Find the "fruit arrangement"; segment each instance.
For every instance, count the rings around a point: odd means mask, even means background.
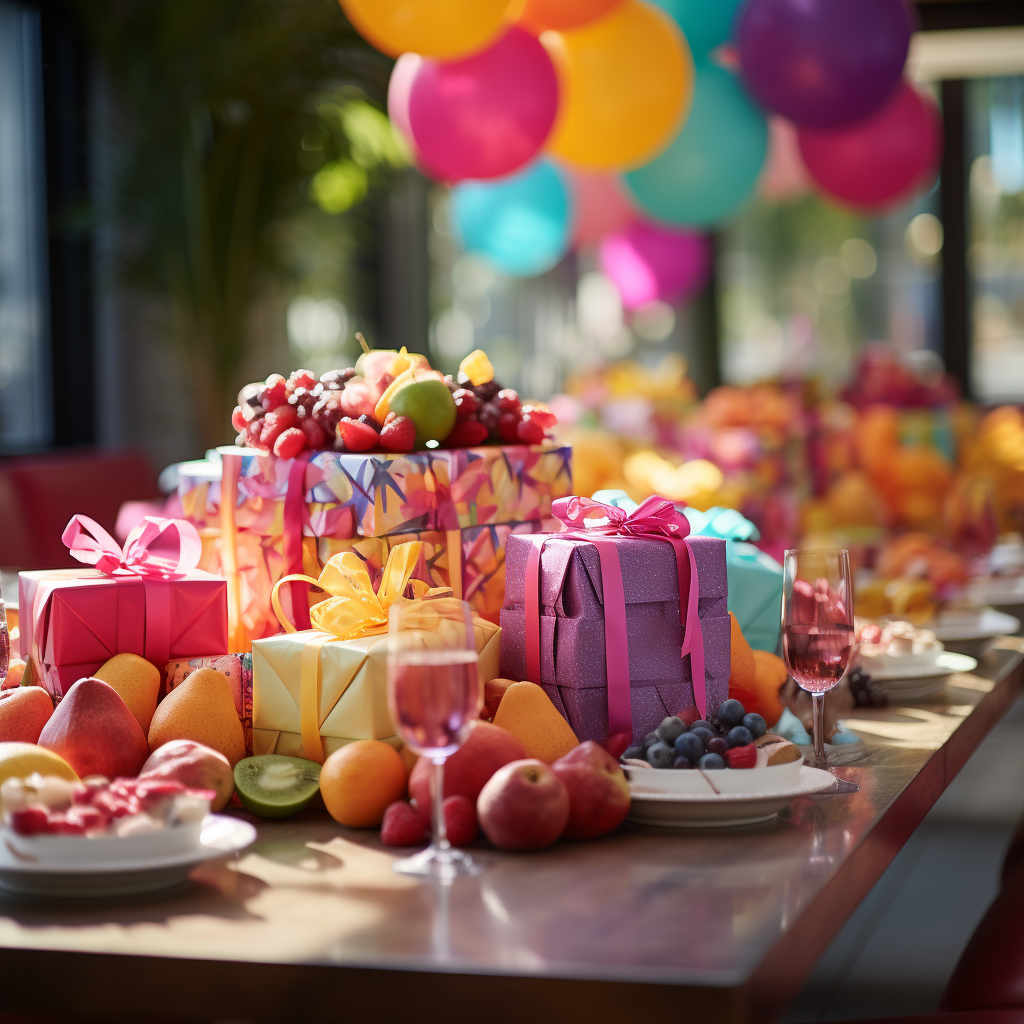
[[[743,769],[771,766],[797,760],[801,755],[795,746],[777,737],[766,735],[766,721],[758,713],[747,713],[740,701],[730,698],[720,705],[712,722],[696,718],[696,711],[665,718],[655,731],[648,734],[640,745],[631,747],[622,754],[623,762],[644,764],[657,769],[688,769],[699,768],[704,770]]]
[[[189,788],[175,780],[159,778],[120,778],[111,782],[95,775],[83,781],[72,781],[58,776],[33,773],[26,778],[8,777],[0,787],[0,801],[4,824],[19,836],[31,836],[45,834],[88,837],[107,836],[125,837],[154,833],[177,826],[199,822],[205,817],[216,794],[211,790]]]
[[[357,335],[365,350],[354,367],[329,371],[318,378],[310,370],[298,369],[287,378],[277,374],[241,388],[231,422],[238,433],[236,444],[291,459],[306,451],[331,450],[353,452],[382,451],[400,453],[432,447],[463,448],[487,443],[539,445],[556,422],[547,405],[521,402],[518,394],[495,381],[492,365],[483,350],[475,350],[462,361],[456,378],[431,369],[425,356],[401,350],[370,350],[361,335]]]

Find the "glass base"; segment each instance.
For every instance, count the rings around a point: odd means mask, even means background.
[[[454,848],[444,849],[431,845],[419,853],[394,862],[393,869],[396,873],[414,876],[427,877],[444,882],[448,882],[460,877],[468,877],[480,874],[485,868],[462,851]]]

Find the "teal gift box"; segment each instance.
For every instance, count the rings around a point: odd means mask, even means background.
[[[693,536],[717,537],[725,540],[728,581],[728,608],[734,615],[751,648],[775,652],[780,635],[783,568],[777,561],[750,542],[759,538],[756,526],[733,509],[716,507],[704,512],[689,508],[682,509],[690,522]],[[594,494],[594,499],[632,512],[637,506],[623,491],[606,490]]]

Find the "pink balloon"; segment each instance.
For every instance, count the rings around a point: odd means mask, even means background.
[[[811,177],[824,192],[852,207],[871,212],[897,205],[937,172],[942,148],[941,120],[936,103],[902,81],[892,96],[877,113],[848,127],[833,131],[798,129],[800,152]]]
[[[710,248],[706,236],[689,231],[670,229],[643,222],[636,222],[625,231],[606,237],[600,245],[599,258],[601,267],[617,287],[626,309],[634,309],[654,300],[673,302],[693,296],[707,282],[711,265]]]
[[[624,230],[636,219],[636,213],[629,201],[625,189],[617,176],[609,174],[588,172],[560,165],[568,177],[574,202],[575,220],[572,245],[594,245],[607,235]]]
[[[427,173],[442,181],[495,178],[509,174],[529,162],[544,144],[554,123],[558,104],[558,85],[552,61],[538,39],[515,25],[490,48],[463,60],[445,63],[424,58],[412,82],[408,107],[408,118],[415,144]]]
[[[767,157],[759,181],[759,190],[766,198],[782,201],[804,194],[811,189],[812,182],[800,154],[796,125],[778,116],[770,116],[769,121],[769,144]]]
[[[389,119],[396,130],[403,138],[413,152],[416,153],[409,117],[409,104],[412,86],[423,60],[419,54],[408,52],[402,54],[397,60],[393,68],[389,82],[387,98],[387,107]]]

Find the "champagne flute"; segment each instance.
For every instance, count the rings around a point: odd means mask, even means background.
[[[848,550],[789,550],[785,552],[782,608],[783,652],[787,668],[799,686],[811,694],[813,709],[813,767],[831,770],[824,748],[824,695],[842,681],[850,666],[854,646],[854,620],[852,578]]]
[[[429,760],[433,834],[431,846],[415,855],[395,862],[394,869],[398,873],[431,877],[446,883],[457,877],[477,874],[483,869],[467,854],[451,847],[447,839],[442,811],[444,761],[462,745],[471,722],[478,718],[482,702],[482,685],[478,675],[476,640],[471,610],[465,601],[446,597],[398,603],[392,606],[389,613],[388,702],[397,732],[411,749]]]
[[[6,615],[6,608],[1,592],[0,594],[0,685],[5,681],[9,670],[10,654],[10,640],[7,620]]]

